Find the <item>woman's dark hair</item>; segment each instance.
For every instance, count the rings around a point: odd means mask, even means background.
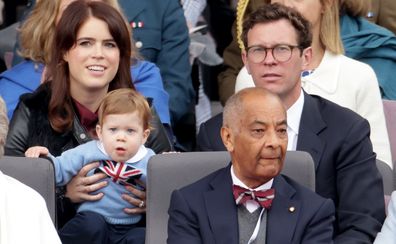
[[[111,35],[120,51],[120,60],[118,70],[114,78],[109,85],[109,91],[120,88],[130,88],[135,89],[132,80],[130,72],[131,60],[131,38],[125,20],[119,12],[108,4],[98,1],[73,1],[65,10],[57,26],[51,61],[48,67],[48,74],[46,79],[51,79],[51,94],[48,117],[52,127],[56,131],[62,133],[72,127],[74,114],[73,109],[72,98],[70,92],[70,76],[68,64],[64,59],[65,54],[76,45],[77,34],[82,25],[91,17],[97,18],[107,23]]]

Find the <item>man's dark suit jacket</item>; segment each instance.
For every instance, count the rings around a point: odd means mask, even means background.
[[[381,176],[376,166],[376,157],[369,138],[370,132],[369,123],[355,112],[335,104],[321,97],[304,93],[304,104],[300,124],[297,146],[297,150],[305,151],[311,154],[315,163],[316,171],[316,192],[324,197],[333,199],[336,208],[335,243],[372,243],[376,235],[380,230],[385,217],[384,195]],[[205,151],[219,151],[226,150],[221,140],[220,133],[222,122],[221,114],[201,125],[197,141],[198,149]]]
[[[214,243],[239,244],[237,207],[232,192],[232,181],[229,165],[182,189],[173,192],[169,209],[168,244],[199,244],[203,243],[208,244]],[[267,222],[266,243],[269,244],[332,243],[334,214],[334,203],[329,199],[323,198],[287,177],[277,176],[274,180],[275,198],[267,215]],[[294,211],[290,211],[290,207],[294,207]]]

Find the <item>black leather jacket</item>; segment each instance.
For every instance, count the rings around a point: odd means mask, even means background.
[[[48,119],[48,105],[50,97],[49,85],[42,85],[37,91],[31,94],[26,94],[21,96],[21,100],[15,111],[11,121],[5,147],[5,155],[14,156],[24,156],[25,151],[30,147],[40,145],[48,148],[52,155],[56,156],[60,155],[63,151],[73,148],[88,141],[93,140],[82,126],[77,116],[74,117],[73,128],[65,133],[59,133],[53,130]],[[151,123],[152,130],[145,146],[152,149],[157,153],[174,150],[172,144],[168,137],[168,133],[161,122],[152,105],[151,107],[153,115]]]
[[[25,151],[32,146],[44,146],[48,148],[52,155],[59,156],[62,152],[75,147],[91,140],[88,134],[79,121],[78,117],[75,115],[72,129],[64,133],[59,133],[53,130],[48,119],[48,105],[50,97],[49,85],[43,85],[38,88],[36,92],[22,95],[19,103],[14,113],[10,124],[5,147],[5,155],[14,156],[24,156]],[[145,145],[153,150],[157,153],[173,150],[172,143],[168,138],[168,134],[152,106],[151,106],[153,117],[151,124],[152,129],[149,137]],[[64,189],[57,187],[57,217],[58,227],[63,226],[75,213],[74,205],[69,202],[64,196]]]

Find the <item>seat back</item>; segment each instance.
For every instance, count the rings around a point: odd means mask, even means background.
[[[149,160],[147,172],[147,210],[146,217],[147,221],[146,236],[146,244],[159,244],[166,243],[167,236],[168,210],[172,191],[183,187],[194,182],[203,177],[229,164],[230,157],[228,152],[189,152],[187,153],[163,154],[155,155]],[[282,173],[313,190],[315,189],[315,177],[314,164],[310,155],[306,152],[292,151],[288,151],[286,157],[285,164]]]
[[[383,101],[383,105],[386,122],[387,129],[391,147],[392,160],[395,164],[396,160],[396,101],[392,100],[381,100]]]
[[[393,186],[395,190],[396,188],[396,101],[392,100],[382,100],[386,122],[387,130],[389,138],[391,150],[392,159],[394,171],[393,170],[394,184]]]
[[[394,188],[394,173],[390,166],[384,162],[378,159],[376,159],[376,164],[379,171],[382,177],[384,192],[384,194],[390,196]]]
[[[47,207],[52,220],[55,225],[56,223],[56,212],[55,189],[55,180],[54,167],[52,161],[48,159],[44,158],[35,158],[17,157],[5,156],[0,159],[0,169],[3,173],[16,179],[40,193],[46,202]],[[27,203],[29,200],[27,198]]]

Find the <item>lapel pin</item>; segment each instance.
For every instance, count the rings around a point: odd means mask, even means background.
[[[292,213],[295,211],[295,207],[294,206],[290,206],[292,207],[289,207],[289,212]]]

